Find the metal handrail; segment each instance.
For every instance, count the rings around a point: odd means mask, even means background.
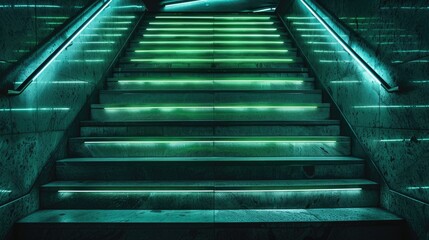
[[[84,22],[64,41],[43,61],[41,65],[40,65],[19,85],[16,89],[8,90],[6,94],[11,96],[15,96],[21,94],[32,82],[34,80],[56,59],[79,35],[102,11],[108,7],[112,0],[101,0],[98,2],[104,2],[88,19]],[[77,16],[80,17],[82,16]]]
[[[352,56],[359,64],[362,67],[376,80],[380,83],[383,88],[388,92],[395,92],[399,91],[399,86],[395,86],[393,87],[382,78],[367,62],[348,45],[332,28],[312,7],[308,4],[306,0],[300,0],[303,4],[309,11],[324,27],[335,39],[342,46],[344,50]]]

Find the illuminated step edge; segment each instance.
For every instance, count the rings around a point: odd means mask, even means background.
[[[258,83],[263,84],[277,83],[292,84],[298,84],[298,85],[302,84],[306,81],[311,82],[314,80],[312,79],[306,79],[302,80],[296,79],[265,79],[267,78],[261,79],[170,79],[156,79],[122,78],[118,77],[118,78],[109,79],[108,82],[116,82],[119,84],[149,84],[166,85],[177,84],[181,85],[186,84],[191,84],[212,85],[216,84],[231,85],[235,85],[254,84]]]
[[[170,22],[151,21],[150,23],[149,21],[149,25],[156,25],[154,26],[163,25],[175,25],[186,26],[186,27],[194,25],[201,26],[212,25],[273,25],[276,23],[272,21],[256,22],[245,21],[237,22],[211,22],[213,21],[203,22],[190,21],[188,22],[178,22],[174,21]]]
[[[364,189],[373,189],[378,187],[377,183],[368,180],[360,179],[336,179],[332,180],[328,179],[326,180],[277,180],[255,181],[175,181],[134,181],[130,182],[124,181],[111,182],[99,181],[87,181],[84,183],[72,181],[57,182],[53,182],[43,186],[41,190],[50,191],[56,191],[60,193],[158,193],[207,193],[224,192],[228,193],[245,192],[324,192],[347,191],[361,191]]]
[[[271,16],[251,16],[253,17],[245,16],[155,16],[155,19],[205,19],[224,20],[270,20],[271,18]]]
[[[218,27],[210,28],[164,28],[148,27],[150,28],[146,28],[146,31],[152,32],[153,31],[177,31],[181,32],[184,31],[189,32],[196,31],[194,32],[209,31],[225,31],[229,32],[254,31],[271,32],[278,31],[278,29],[276,28],[232,28],[234,27],[226,28],[216,28]],[[127,29],[116,28],[112,30],[125,30]]]
[[[60,165],[68,166],[71,164],[79,164],[77,165],[88,163],[92,164],[125,163],[129,164],[132,163],[160,163],[167,162],[165,163],[176,162],[206,162],[210,163],[215,162],[259,162],[263,163],[272,162],[278,162],[286,164],[306,165],[309,164],[363,164],[365,159],[347,156],[331,157],[327,157],[136,157],[132,158],[128,157],[122,158],[69,158],[56,161],[57,166]]]
[[[348,191],[362,191],[362,188],[354,188],[350,187],[348,188],[329,188],[323,189],[325,188],[303,189],[273,189],[243,190],[239,189],[217,190],[205,190],[203,189],[199,190],[193,189],[173,190],[160,190],[156,189],[144,190],[97,190],[82,190],[76,189],[62,190],[58,190],[58,193],[120,193],[126,194],[131,193],[186,193],[184,194],[191,193],[217,193],[215,192],[224,193],[232,193],[243,192],[247,193],[268,192],[325,192]]]
[[[252,63],[267,62],[269,63],[274,62],[291,63],[296,61],[296,59],[288,58],[260,58],[256,59],[236,58],[213,58],[209,59],[197,58],[189,58],[185,59],[175,58],[151,58],[147,59],[139,58],[132,58],[128,60],[121,60],[124,62],[150,62],[163,63],[180,62],[184,62],[207,63],[224,63],[228,62],[247,63],[251,62]]]
[[[205,45],[210,44],[208,45],[219,44],[226,44],[224,45],[231,44],[247,44],[251,45],[258,44],[274,44],[276,45],[285,43],[285,41],[272,41],[268,40],[264,41],[237,41],[232,40],[228,41],[141,41],[137,43],[140,44],[166,44],[170,45],[179,44],[177,45],[184,44],[190,44]]]
[[[311,104],[289,105],[234,105],[219,105],[215,106],[187,105],[178,105],[174,106],[163,104],[155,105],[135,106],[121,105],[123,106],[113,105],[101,105],[93,104],[92,107],[94,109],[102,109],[109,112],[118,112],[125,111],[129,112],[150,111],[156,110],[157,111],[172,111],[177,110],[200,111],[227,110],[237,111],[250,110],[271,110],[294,111],[307,111],[316,110],[319,108],[324,108],[329,107],[329,104],[317,104],[309,105]]]
[[[275,144],[290,143],[310,143],[308,144],[317,143],[326,143],[349,142],[351,138],[342,136],[300,136],[278,137],[276,136],[264,137],[205,137],[199,136],[201,137],[83,137],[70,139],[76,142],[81,142],[85,144],[136,144],[140,145],[149,144],[165,144],[186,143],[190,144],[207,143],[234,143],[241,144],[239,143],[260,144],[271,143]]]
[[[234,38],[249,37],[274,38],[278,38],[285,34],[284,33],[280,34],[245,34],[247,33],[239,34],[218,34],[214,33],[210,34],[209,33],[203,34],[171,34],[167,33],[153,34],[147,34],[145,33],[141,36],[146,37],[152,37],[150,38],[156,37],[161,38],[165,38],[174,37],[172,38],[179,37],[207,37],[211,38],[216,37],[232,37]]]
[[[182,53],[191,53],[189,54],[198,53],[232,53],[236,54],[237,53],[287,53],[290,51],[287,49],[156,49],[154,50],[133,50],[134,53]]]

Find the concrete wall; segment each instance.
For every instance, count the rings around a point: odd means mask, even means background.
[[[407,219],[416,239],[429,240],[429,216],[428,212],[429,192],[429,157],[428,153],[429,145],[429,80],[428,63],[423,61],[398,64],[393,61],[402,61],[424,51],[404,53],[403,50],[420,50],[429,49],[425,31],[420,20],[429,13],[426,6],[426,10],[415,10],[406,15],[399,7],[422,6],[424,1],[409,3],[402,2],[400,6],[387,6],[398,13],[381,14],[385,6],[382,0],[377,4],[372,1],[319,1],[327,6],[330,13],[350,24],[344,28],[334,27],[340,34],[345,29],[356,35],[351,38],[344,36],[344,40],[352,45],[358,53],[362,53],[375,68],[381,75],[386,76],[391,84],[400,84],[407,87],[400,93],[389,93],[360,66],[343,49],[327,31],[320,31],[321,25],[300,25],[295,22],[317,22],[299,0],[284,0],[279,6],[277,10],[281,17],[286,21],[304,54],[307,58],[322,86],[336,103],[372,162],[379,170],[387,185],[381,193],[381,205]],[[374,18],[375,22],[371,25],[365,25],[365,20],[360,18]],[[353,29],[357,25],[350,22],[358,22],[359,29]],[[353,39],[361,41],[357,43]]]
[[[11,66],[22,59],[32,51],[41,43],[57,30],[61,28],[63,24],[67,22],[95,0],[85,0],[65,1],[61,2],[55,1],[46,1],[42,3],[36,0],[5,0],[0,3],[0,34],[1,38],[0,45],[1,52],[0,59],[0,75]]]
[[[14,221],[38,209],[37,187],[53,177],[53,171],[54,161],[67,155],[67,138],[77,134],[77,125],[79,118],[87,118],[89,110],[85,108],[96,90],[102,86],[106,71],[114,59],[129,34],[144,10],[140,0],[113,0],[111,5],[94,21],[88,27],[21,95],[12,97],[6,96],[0,96],[0,231],[0,239],[4,239]],[[16,41],[27,36],[31,39],[37,38],[39,30],[37,26],[29,31],[22,25],[26,22],[15,22],[14,18],[5,17],[0,13],[2,25],[16,25],[22,28],[20,32],[10,32],[11,35],[1,35],[1,45],[13,47]],[[38,12],[40,7],[35,6],[33,10],[29,9],[23,13],[19,6],[9,9],[9,16],[17,15],[26,16],[32,11]],[[61,11],[51,11],[48,15],[62,15]],[[109,24],[109,22],[121,22],[121,24]]]

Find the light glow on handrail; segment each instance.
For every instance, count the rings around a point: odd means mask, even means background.
[[[306,1],[307,0],[300,0],[301,2],[306,8],[323,26],[331,35],[343,48],[346,52],[350,54],[355,61],[375,80],[379,82],[388,92],[397,91],[400,89],[398,87],[394,87],[386,86],[387,85],[374,70],[370,69],[356,53],[337,35],[334,31],[312,8]]]
[[[83,26],[81,26],[77,32],[73,33],[72,37],[67,40],[63,45],[51,58],[42,68],[42,69],[38,70],[37,74],[31,78],[29,84],[28,82],[27,86],[42,73],[43,73],[46,68],[67,48],[79,35],[82,31],[83,31],[92,23],[94,19],[96,19],[98,15],[102,12],[109,6],[112,1],[113,0],[108,0],[108,1],[104,3],[102,7],[89,19],[86,22]],[[21,91],[12,90],[8,90],[9,95],[10,94],[19,94],[20,92]],[[26,87],[25,85],[24,90]]]

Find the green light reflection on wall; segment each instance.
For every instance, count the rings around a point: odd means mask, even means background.
[[[10,112],[8,111],[15,112],[24,112],[41,111],[69,111],[70,109],[71,108],[61,107],[55,107],[51,108],[47,107],[43,107],[39,108],[6,108],[0,109],[0,112]]]

